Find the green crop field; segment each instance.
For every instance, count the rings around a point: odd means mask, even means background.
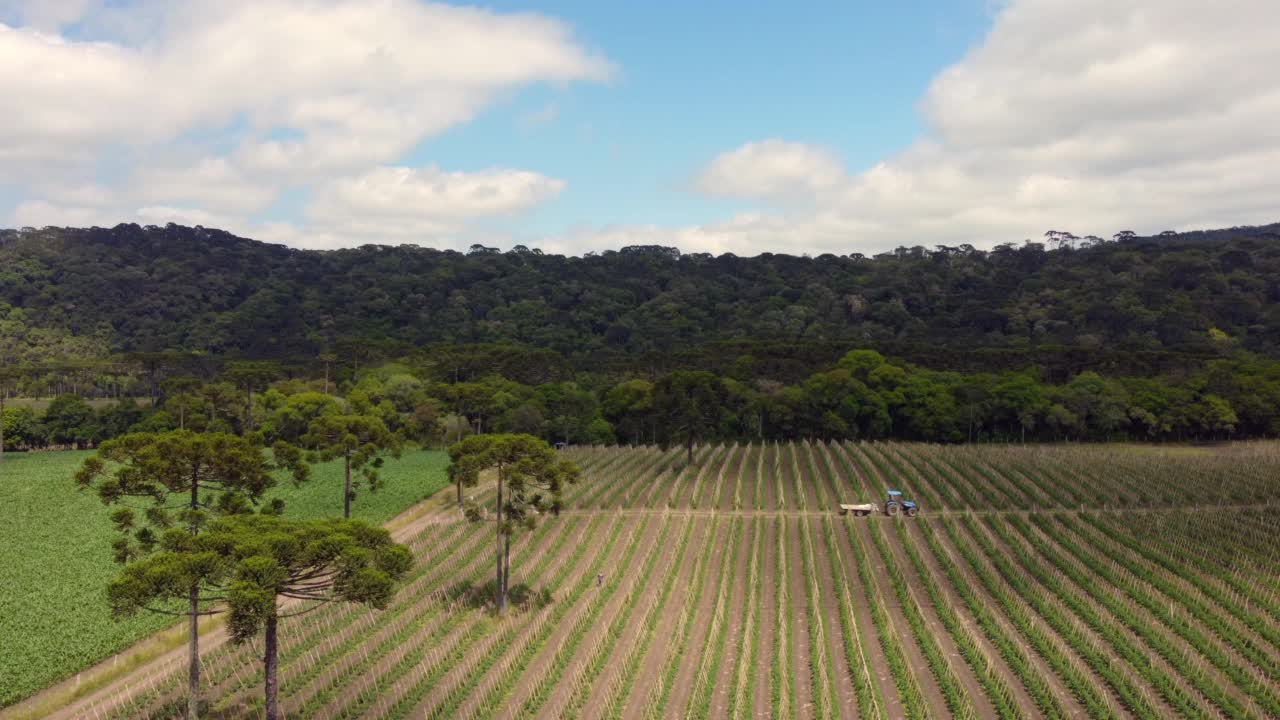
[[[683,451],[652,448],[570,448],[564,454],[582,464],[585,481],[570,490],[562,517],[546,520],[512,544],[514,583],[535,591],[503,618],[495,618],[476,591],[493,573],[493,527],[467,522],[447,503],[430,508],[403,538],[418,560],[386,610],[330,605],[282,625],[280,702],[289,718],[836,718],[1264,718],[1280,716],[1280,444],[1246,443],[1196,450],[1107,446],[966,446],[819,442],[698,447],[695,464],[686,466]],[[184,667],[181,659],[147,666],[53,717],[173,718],[184,708]],[[262,676],[256,645],[202,647],[212,717],[260,717]],[[888,489],[902,489],[924,508],[917,517],[839,515],[839,502],[882,501]]]
[[[105,601],[105,585],[119,568],[112,563],[109,543],[114,535],[107,509],[93,493],[79,491],[72,476],[88,452],[8,453],[0,464],[0,539],[6,558],[0,565],[0,708],[110,656],[176,620],[146,613],[120,622],[111,617]],[[385,487],[376,494],[362,493],[355,502],[353,516],[380,524],[446,485],[447,456],[440,452],[409,451],[399,460],[389,460],[384,472]],[[342,513],[342,467],[337,461],[316,467],[312,481],[299,488],[285,484],[273,492],[285,500],[287,515],[312,518]]]

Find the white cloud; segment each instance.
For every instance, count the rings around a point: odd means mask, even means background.
[[[555,197],[566,186],[563,181],[526,171],[500,169],[472,173],[444,172],[435,167],[416,169],[401,167],[385,167],[354,177],[336,180],[321,190],[312,212],[380,216],[409,216],[447,218],[460,218],[506,214],[526,209]]]
[[[0,17],[23,25],[0,25],[0,84],[11,111],[0,115],[0,182],[26,191],[27,215],[45,215],[52,206],[79,206],[40,189],[85,185],[105,174],[122,175],[98,209],[121,217],[138,213],[139,208],[192,208],[215,215],[244,218],[265,209],[285,188],[310,189],[398,161],[424,140],[469,121],[505,94],[529,84],[606,80],[613,70],[608,61],[581,48],[565,23],[532,14],[511,14],[407,0],[199,0],[182,4],[141,2],[125,13],[116,3],[66,1],[51,5],[22,0],[0,0]],[[463,214],[474,214],[484,205],[469,197]],[[71,24],[81,29],[73,36],[57,34]]]
[[[518,213],[557,197],[566,185],[563,181],[528,171],[497,169],[470,173],[442,171],[438,168],[382,167],[357,176],[337,179],[320,188],[314,201],[305,212],[311,226],[330,229],[338,238],[359,239],[368,242],[421,242],[424,238],[461,243],[467,220]]]
[[[1014,0],[1002,6],[985,41],[936,77],[920,106],[931,130],[910,147],[857,174],[847,174],[824,149],[774,140],[751,143],[716,157],[694,183],[704,193],[754,199],[765,209],[692,229],[617,228],[559,240],[594,249],[640,237],[646,242],[686,242],[685,250],[880,252],[899,245],[971,243],[979,247],[1036,236],[1051,228],[1102,234],[1129,228],[1143,232],[1276,221],[1280,189],[1280,123],[1274,121],[1280,111],[1280,43],[1275,43],[1275,28],[1280,27],[1280,2],[1256,0],[1205,3],[1195,0]],[[814,207],[794,207],[797,188],[817,199]]]
[[[721,154],[710,163],[696,180],[695,185],[701,191],[711,195],[756,199],[803,198],[822,193],[836,187],[847,179],[841,161],[828,151],[800,143],[772,139],[747,144],[735,150]]]

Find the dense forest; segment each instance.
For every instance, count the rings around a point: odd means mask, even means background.
[[[425,442],[471,430],[519,430],[566,442],[673,441],[691,425],[689,398],[697,396],[698,434],[725,438],[894,437],[941,441],[1009,439],[1177,439],[1258,436],[1280,433],[1280,225],[1149,237],[1123,232],[1108,240],[1050,231],[1043,240],[980,251],[968,246],[903,248],[882,255],[717,257],[646,245],[570,258],[521,247],[505,252],[478,246],[465,253],[409,246],[302,252],[203,228],[119,226],[111,228],[0,231],[0,396],[64,396],[48,410],[76,416],[77,423],[13,405],[4,417],[10,438],[28,446],[92,443],[139,422],[157,427],[178,424],[190,405],[194,420],[241,430],[285,406],[293,395],[337,393],[383,415],[388,424]],[[109,409],[94,411],[71,397],[125,398]]]

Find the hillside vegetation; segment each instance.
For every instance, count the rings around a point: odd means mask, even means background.
[[[114,228],[0,231],[0,322],[32,332],[25,353],[63,360],[78,353],[177,350],[260,357],[310,357],[347,341],[414,348],[434,343],[504,343],[534,346],[568,356],[681,355],[718,343],[786,344],[797,357],[832,363],[853,342],[938,367],[967,361],[987,367],[993,356],[1015,364],[1077,351],[1131,367],[1142,353],[1220,354],[1229,347],[1280,357],[1280,226],[1144,238],[1120,234],[1112,242],[1051,233],[1051,243],[1006,244],[986,253],[967,246],[903,248],[873,257],[825,254],[817,257],[684,254],[673,248],[646,246],[569,258],[520,247],[508,252],[475,246],[468,254],[409,246],[373,246],[325,252],[288,249],[198,227],[120,225]],[[933,351],[942,344],[953,351],[943,358]]]

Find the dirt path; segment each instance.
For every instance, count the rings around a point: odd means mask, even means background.
[[[899,644],[915,677],[920,691],[929,707],[937,714],[946,715],[947,706],[937,680],[922,653],[896,594],[891,587],[885,562],[871,535],[870,526],[860,523],[855,527],[871,565],[878,584],[880,596],[888,609]]]
[[[1113,652],[1112,645],[1097,632],[1086,625],[1079,616],[1071,610],[1062,597],[1047,590],[1014,553],[1013,548],[997,533],[983,523],[962,523],[962,530],[968,537],[976,539],[981,534],[1013,568],[1021,569],[1028,586],[1042,593],[1051,606],[1055,608],[1065,617],[1074,619],[1080,632],[1094,647]],[[1063,591],[1077,590],[1075,594],[1104,621],[1112,621],[1117,629],[1132,645],[1145,651],[1146,647],[1139,638],[1085,593],[1080,593],[1067,578],[1063,578]],[[1128,671],[1124,674],[1140,691],[1162,717],[1175,717],[1178,713],[1166,703],[1152,686],[1135,672]],[[1086,664],[1080,665],[1094,682],[1099,691],[1108,695],[1115,706],[1120,707],[1122,700],[1115,687]],[[1038,555],[1022,541],[1021,545],[1032,562],[1039,562]],[[1128,663],[1114,654],[1112,662],[1128,668]],[[1153,655],[1150,660],[1156,668],[1161,668],[1161,660]],[[1046,622],[1046,631],[1053,632]]]
[[[790,656],[793,676],[795,680],[796,704],[800,717],[806,718],[815,716],[814,693],[815,683],[810,666],[812,638],[805,575],[803,571],[803,545],[799,523],[802,519],[790,519],[782,524],[786,534],[787,561],[792,630]]]
[[[634,720],[642,715],[651,692],[665,664],[674,642],[671,629],[675,627],[676,619],[684,606],[688,590],[695,581],[695,573],[701,564],[706,564],[706,558],[712,545],[709,524],[701,523],[690,540],[691,544],[669,603],[657,621],[660,630],[642,661],[638,676],[624,704],[623,718]]]
[[[1029,644],[1003,611],[998,601],[990,595],[967,562],[956,549],[945,531],[940,527],[934,526],[934,533],[943,549],[947,552],[967,584],[977,596],[984,599],[987,607],[992,609],[996,624],[1022,647],[1037,676],[1043,678],[1048,685],[1052,694],[1071,717],[1087,717],[1088,713],[1057,674]],[[908,524],[918,541],[919,546],[927,548],[927,543],[915,527]],[[1078,666],[1083,667],[1083,662],[1073,651],[1068,654]],[[947,580],[944,572],[939,579]],[[1033,616],[1034,610],[1026,608]],[[1059,638],[1059,645],[1064,645]]]
[[[676,674],[666,712],[666,717],[684,717],[692,695],[704,653],[708,651],[715,652],[709,645],[714,639],[711,634],[715,609],[720,592],[730,580],[726,572],[735,564],[742,543],[731,543],[734,522],[741,523],[741,519],[719,523],[716,535],[707,541],[717,547],[704,575],[703,586],[696,615],[691,620],[679,669]]]
[[[783,504],[784,498],[779,496],[779,447],[775,444],[770,444],[765,446],[763,461],[762,482],[764,499],[760,506],[763,511],[778,511],[784,508]]]
[[[641,640],[642,635],[661,613],[662,607],[656,607],[664,584],[660,579],[681,571],[676,565],[680,543],[679,539],[686,533],[692,533],[692,521],[686,518],[672,518],[668,540],[661,549],[662,553],[650,576],[649,587],[637,603],[633,616],[626,624],[613,652],[592,681],[592,688],[583,707],[583,717],[600,717],[599,713],[614,693],[614,684],[623,672],[630,652]],[[685,558],[691,554],[686,546]]]
[[[726,630],[727,636],[724,653],[717,676],[711,679],[714,691],[710,714],[712,718],[726,718],[731,700],[729,695],[745,643],[746,633],[751,630],[746,624],[746,605],[750,587],[749,571],[753,548],[756,544],[761,520],[743,518],[735,567],[730,576],[731,594],[725,620],[728,624]]]
[[[913,596],[921,610],[926,625],[972,702],[978,717],[988,718],[996,716],[995,711],[972,669],[961,655],[952,637],[939,619],[935,609],[921,585],[918,574],[902,546],[894,541],[894,536],[889,536],[886,543]],[[933,579],[937,583],[946,580],[935,575]]]
[[[847,529],[838,525],[834,530],[838,559],[844,562],[846,575],[851,584],[849,592],[853,605],[853,614],[861,636],[863,651],[873,679],[878,685],[879,695],[884,701],[883,711],[888,718],[900,718],[905,716],[904,708],[876,629],[867,594],[873,590],[862,586],[856,565],[856,555]]]
[[[821,592],[820,607],[825,624],[826,656],[834,678],[836,695],[841,705],[834,709],[839,718],[857,718],[857,702],[854,680],[847,661],[842,634],[850,631],[842,627],[840,603],[830,555],[824,537],[823,520],[802,520],[810,524],[809,531],[812,541],[815,573],[819,579]]]
[[[185,668],[188,651],[184,641],[172,648],[170,638],[185,638],[186,627],[184,623],[159,633],[106,660],[40,692],[33,696],[0,712],[0,719],[43,718],[70,720],[92,715],[92,707],[126,703],[135,695],[151,687],[178,668]],[[409,508],[385,524],[397,542],[414,537],[432,525],[447,522],[440,512],[452,504],[447,500],[453,497],[447,489]],[[221,647],[228,639],[222,618],[216,616],[201,622],[200,648],[202,657]],[[85,686],[102,685],[99,689],[81,695],[79,688],[83,682]],[[293,603],[285,601],[281,608],[292,607]],[[121,666],[132,669],[122,674],[119,670]]]
[[[754,717],[763,718],[771,716],[770,671],[774,661],[773,656],[774,637],[776,630],[772,618],[776,617],[778,597],[775,582],[762,582],[760,590],[760,605],[756,644],[758,661],[752,672],[754,691],[751,697],[755,710]],[[776,550],[777,544],[777,534],[782,522],[768,519],[763,525],[761,573],[762,578],[774,576],[778,561]]]

